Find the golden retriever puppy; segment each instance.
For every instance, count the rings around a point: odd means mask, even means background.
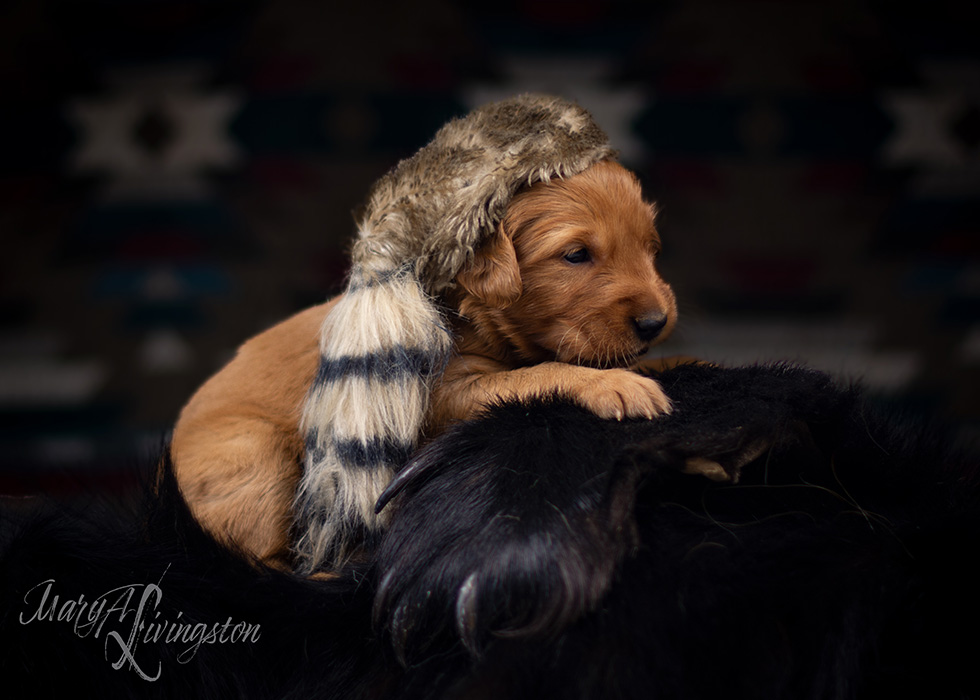
[[[515,196],[494,235],[479,250],[442,301],[458,311],[454,325],[457,351],[433,392],[424,438],[429,440],[455,420],[471,418],[489,403],[559,393],[605,418],[652,417],[671,408],[658,383],[627,369],[654,343],[666,337],[676,322],[676,303],[670,287],[657,274],[655,263],[660,247],[652,205],[644,200],[634,175],[612,161],[603,161],[570,178],[538,183]],[[318,367],[318,330],[335,300],[304,311],[244,343],[233,360],[196,392],[179,415],[171,445],[177,478],[194,514],[213,535],[271,565],[291,567],[289,535],[304,446],[299,424],[303,402]]]
[[[603,162],[570,179],[541,183],[514,197],[495,236],[477,252],[474,262],[460,273],[451,300],[460,313],[456,331],[458,353],[435,390],[428,426],[436,433],[452,420],[471,417],[481,406],[494,401],[529,398],[556,391],[571,398],[603,418],[648,417],[669,410],[669,402],[657,383],[626,369],[674,328],[677,315],[674,293],[656,272],[655,260],[660,248],[652,205],[644,201],[636,178],[617,163]]]

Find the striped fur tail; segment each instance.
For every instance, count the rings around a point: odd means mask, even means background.
[[[433,300],[426,295],[411,265],[379,273],[356,268],[347,289],[327,316],[320,332],[320,365],[304,407],[301,427],[306,439],[305,469],[295,501],[296,551],[300,570],[308,574],[327,564],[335,568],[349,555],[352,544],[361,536],[382,526],[374,512],[375,501],[414,449],[423,426],[432,380],[443,371],[452,348],[452,338]]]
[[[296,553],[303,571],[341,564],[356,542],[383,526],[372,510],[375,501],[414,448],[423,427],[432,381],[442,372],[452,350],[452,338],[438,307],[430,296],[446,290],[482,242],[495,230],[515,192],[527,184],[576,174],[614,154],[605,135],[585,109],[560,98],[543,95],[521,95],[477,109],[442,126],[430,143],[375,182],[358,223],[358,238],[352,250],[353,273],[347,290],[328,315],[321,331],[321,364],[303,409],[302,427],[306,440],[305,470],[294,505]]]

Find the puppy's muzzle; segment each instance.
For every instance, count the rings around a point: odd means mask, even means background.
[[[643,342],[649,342],[655,339],[662,331],[667,323],[667,315],[661,312],[657,312],[633,319],[634,329],[638,338]]]

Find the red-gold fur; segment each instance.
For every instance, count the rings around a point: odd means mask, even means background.
[[[461,313],[455,325],[458,352],[433,392],[425,438],[433,437],[452,421],[471,417],[489,402],[560,392],[605,418],[650,417],[669,410],[669,402],[657,383],[627,369],[652,343],[666,337],[677,320],[673,291],[657,274],[654,264],[659,245],[652,206],[643,200],[634,176],[620,166],[605,161],[570,179],[537,185],[515,196],[501,225],[457,279],[457,286],[445,300]],[[182,411],[175,428],[172,445],[177,477],[194,514],[217,536],[274,565],[287,566],[292,500],[299,480],[302,445],[299,424],[301,406],[318,364],[317,332],[333,301],[305,311],[246,342],[232,361],[199,389]],[[663,327],[641,340],[636,320],[660,316]]]
[[[653,262],[660,246],[652,206],[644,201],[634,177],[615,163],[600,163],[574,178],[536,186],[514,198],[496,235],[477,254],[475,262],[458,276],[457,306],[462,318],[457,328],[459,356],[452,362],[436,390],[428,422],[437,428],[454,419],[470,416],[489,400],[524,399],[557,389],[602,417],[651,416],[669,409],[669,403],[657,383],[626,369],[650,346],[635,333],[633,320],[654,313],[666,314],[666,324],[656,340],[666,337],[676,322],[676,304],[670,287],[658,276]],[[585,249],[590,260],[572,264],[564,256]]]

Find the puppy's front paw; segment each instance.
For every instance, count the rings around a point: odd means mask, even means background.
[[[671,403],[657,381],[624,369],[610,369],[608,370],[594,370],[587,381],[571,388],[569,395],[574,401],[604,419],[643,418],[651,419],[657,415],[669,413],[671,409]]]

